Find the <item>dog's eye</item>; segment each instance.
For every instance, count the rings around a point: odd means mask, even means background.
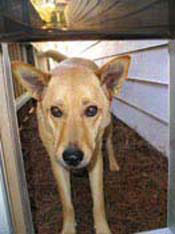
[[[92,117],[96,115],[98,111],[98,110],[97,106],[89,106],[85,111],[85,115],[88,117]]]
[[[51,110],[51,114],[55,117],[59,118],[62,117],[63,113],[57,106],[52,106],[50,110]]]

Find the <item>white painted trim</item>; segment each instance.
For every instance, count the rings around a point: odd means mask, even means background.
[[[109,59],[117,56],[121,56],[130,54],[130,55],[139,53],[143,52],[147,52],[151,50],[155,50],[161,48],[166,48],[168,45],[166,41],[165,43],[163,43],[159,45],[155,45],[148,47],[139,48],[139,49],[130,50],[122,52],[117,52],[113,54],[106,55],[99,57],[93,58],[94,62],[105,59]]]

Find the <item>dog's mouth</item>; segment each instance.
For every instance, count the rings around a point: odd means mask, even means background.
[[[78,170],[88,167],[89,163],[89,160],[85,159],[83,159],[80,163],[76,163],[72,162],[73,163],[66,163],[62,158],[58,160],[58,163],[65,168],[72,171]]]

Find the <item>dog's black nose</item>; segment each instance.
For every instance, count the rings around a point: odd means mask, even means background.
[[[70,147],[66,149],[63,153],[63,159],[67,165],[76,167],[77,166],[79,165],[83,158],[84,153],[82,151],[75,147]]]

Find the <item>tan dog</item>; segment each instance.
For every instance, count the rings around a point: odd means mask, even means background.
[[[109,136],[107,142],[107,148],[109,155],[110,170],[118,170],[119,168],[115,159],[111,139],[112,136],[110,106],[112,95],[116,95],[120,92],[123,82],[127,78],[130,61],[130,56],[124,56],[116,58],[99,69],[92,61],[86,59],[76,58],[67,59],[63,61],[49,74],[43,72],[30,65],[19,62],[13,62],[13,74],[18,78],[34,98],[38,99],[37,113],[40,136],[49,154],[53,171],[58,185],[63,209],[64,220],[63,225],[62,234],[76,234],[76,226],[74,210],[71,199],[70,170],[84,167],[88,168],[91,189],[93,200],[93,211],[96,234],[110,234],[111,232],[106,220],[104,203],[103,186],[103,173],[102,140],[105,129],[109,129]],[[51,51],[44,54],[50,56],[59,61],[63,59],[60,54]]]

